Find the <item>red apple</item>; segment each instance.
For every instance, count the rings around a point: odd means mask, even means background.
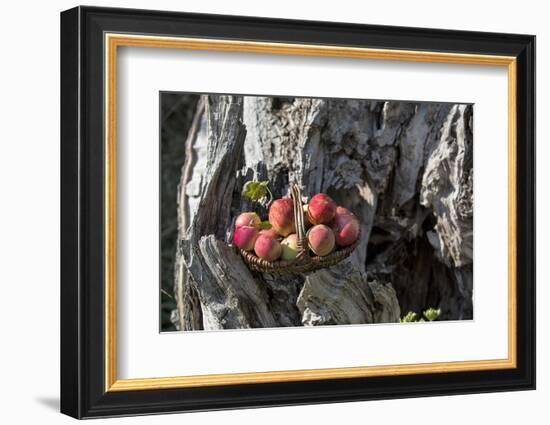
[[[233,237],[233,243],[239,248],[249,251],[253,250],[255,245],[256,240],[258,237],[259,232],[256,227],[248,226],[243,226],[235,229]]]
[[[237,228],[245,226],[250,226],[254,227],[259,228],[261,223],[261,220],[257,213],[253,212],[245,212],[240,214],[237,218],[235,222],[235,228]]]
[[[331,228],[323,224],[319,224],[312,227],[307,233],[307,237],[310,249],[318,256],[324,256],[329,254],[333,251],[335,244],[335,237],[334,233]]]
[[[293,201],[289,198],[282,198],[274,201],[270,206],[268,219],[273,229],[283,236],[285,236],[295,232],[294,213]]]
[[[308,204],[308,217],[312,224],[328,224],[334,217],[336,210],[337,205],[329,196],[323,193],[318,193],[312,197]]]
[[[268,228],[270,229],[264,229],[260,230],[259,234],[269,236],[278,240],[282,239],[281,238],[281,234],[280,236],[273,228]]]
[[[337,207],[335,216],[331,224],[333,230],[335,235],[336,244],[341,247],[351,246],[358,238],[360,230],[360,225],[358,220],[355,215],[345,208],[343,207]]]
[[[293,233],[289,235],[281,242],[282,248],[282,260],[291,260],[295,259],[298,253],[298,244],[297,246],[298,239],[297,235]]]
[[[281,256],[282,252],[282,248],[280,243],[274,238],[267,235],[263,234],[258,236],[254,245],[254,250],[257,256],[268,261],[275,261]]]

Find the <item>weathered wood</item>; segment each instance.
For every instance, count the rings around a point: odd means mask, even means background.
[[[190,278],[188,283],[200,304],[203,325],[186,320],[185,329],[204,329],[394,322],[409,310],[419,312],[429,307],[441,307],[445,319],[472,318],[472,156],[471,107],[466,105],[344,100],[223,96],[208,96],[202,140],[207,147],[206,160],[191,179],[200,181],[198,194],[195,208],[189,208],[191,225],[182,242],[182,253]],[[265,205],[252,204],[239,196],[243,185],[250,178],[269,179],[274,197],[288,196],[290,182],[300,183],[305,197],[324,191],[359,217],[362,228],[362,242],[350,258],[337,266],[310,274],[280,277],[250,272],[228,244],[234,218],[243,210],[255,210],[265,216]]]
[[[426,104],[418,107],[413,119],[397,139],[399,156],[391,190],[386,192],[374,224],[374,232],[369,241],[370,254],[367,266],[368,274],[377,278],[390,281],[396,290],[402,310],[420,312],[428,307],[441,307],[441,319],[471,319],[473,315],[472,297],[473,287],[473,169],[472,110],[469,105]],[[411,132],[411,125],[417,130]]]
[[[471,129],[471,108],[464,105],[455,105],[450,111],[443,125],[439,142],[430,146],[430,152],[427,158],[420,193],[420,201],[423,206],[432,210],[437,220],[435,227],[432,231],[427,232],[428,239],[436,251],[438,258],[449,266],[458,267],[472,263],[473,257],[473,149]]]
[[[289,182],[295,181],[301,184],[305,195],[311,196],[320,191],[327,192],[340,204],[355,212],[361,222],[363,239],[350,260],[331,268],[304,276],[304,284],[296,300],[291,300],[285,305],[277,305],[277,312],[284,317],[293,316],[297,304],[303,325],[365,323],[372,323],[375,316],[390,321],[398,321],[400,312],[394,290],[389,287],[388,297],[393,297],[395,302],[384,305],[374,303],[372,293],[369,289],[365,272],[365,262],[368,240],[377,204],[377,198],[365,177],[363,168],[359,159],[366,155],[369,136],[374,135],[373,117],[377,108],[371,109],[371,102],[288,98],[280,100],[260,97],[246,97],[245,102],[245,122],[250,136],[245,144],[246,164],[251,166],[259,161],[265,162],[272,189],[276,196],[287,195]],[[378,309],[387,311],[380,315]]]
[[[189,272],[192,277],[201,301],[203,314],[203,323],[204,329],[227,329],[265,327],[272,327],[277,325],[267,304],[267,293],[253,277],[234,249],[212,235],[201,237],[196,247],[188,246],[194,254],[188,266]]]
[[[206,128],[201,123],[205,108],[204,103],[205,99],[199,99],[185,143],[185,158],[178,190],[177,202],[178,208],[178,242],[186,238],[189,224],[190,224],[191,206],[188,185],[192,178],[199,156],[196,151],[196,143],[200,138],[201,134],[206,136]],[[200,304],[195,290],[188,282],[188,274],[184,262],[183,253],[179,242],[175,254],[174,291],[177,304],[177,314],[174,321],[177,329],[181,330],[188,329],[202,328],[202,317]]]
[[[354,261],[346,260],[342,263],[329,269],[318,271],[307,277],[303,288],[297,300],[297,304],[302,316],[302,323],[307,326],[316,325],[345,324],[356,324],[394,322],[399,319],[399,306],[395,292],[391,285],[383,285],[376,281],[368,281],[366,273],[359,271]]]
[[[242,98],[229,96],[208,96],[205,114],[208,140],[206,162],[201,178],[203,181],[196,209],[189,211],[191,217],[188,230],[183,234],[181,242],[182,259],[188,276],[187,285],[197,294],[200,304],[202,328],[208,329],[259,327],[276,325],[265,301],[267,295],[254,279],[234,250],[225,243],[226,229],[231,227],[231,211],[237,171],[242,165],[242,151],[247,130],[242,123]],[[194,322],[185,322],[184,328],[197,329]]]

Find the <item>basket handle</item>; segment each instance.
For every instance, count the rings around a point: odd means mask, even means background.
[[[294,212],[295,223],[297,236],[298,241],[297,241],[299,256],[301,256],[307,253],[307,244],[305,228],[303,208],[302,201],[301,192],[299,186],[294,182],[291,187],[291,196],[293,200]]]

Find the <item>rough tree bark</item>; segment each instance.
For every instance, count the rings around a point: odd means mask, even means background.
[[[325,99],[209,96],[203,98],[206,108],[197,112],[195,127],[188,137],[189,149],[179,189],[179,244],[176,255],[176,276],[175,291],[178,302],[177,327],[185,330],[393,322],[409,310],[420,311],[429,307],[442,307],[442,319],[472,318],[472,198],[472,107],[464,105]],[[282,277],[250,272],[234,249],[228,246],[233,220],[242,210],[256,210],[265,216],[265,207],[243,201],[240,195],[244,182],[253,178],[270,180],[270,188],[275,197],[287,196],[290,182],[298,182],[305,197],[323,191],[356,214],[362,223],[362,241],[352,256],[337,266],[305,275]]]

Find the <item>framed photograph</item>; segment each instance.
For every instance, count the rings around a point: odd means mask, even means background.
[[[61,412],[80,418],[535,389],[535,36],[119,9],[79,7],[61,13],[61,249]]]

